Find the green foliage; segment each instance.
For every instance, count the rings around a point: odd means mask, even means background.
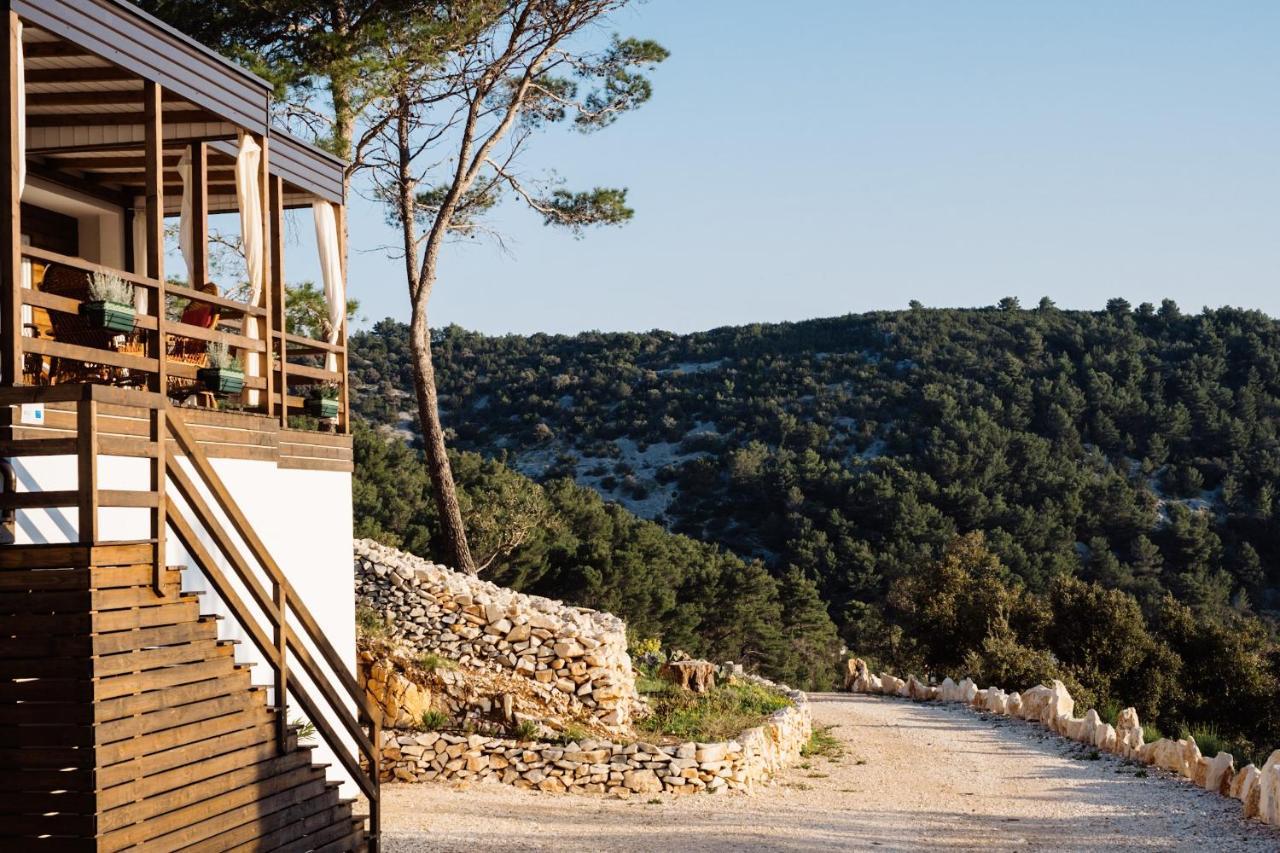
[[[380,639],[386,637],[389,633],[389,626],[383,615],[367,605],[357,603],[356,610],[356,620],[357,634],[363,639]]]
[[[457,663],[451,659],[430,652],[426,652],[419,656],[416,660],[416,664],[422,669],[429,672],[434,672],[444,669],[449,670],[457,668]]]
[[[812,729],[809,741],[801,748],[801,755],[806,758],[818,756],[826,758],[831,761],[837,761],[843,757],[845,751],[843,742],[830,732],[835,726],[816,726]]]
[[[512,736],[519,741],[535,741],[540,735],[540,729],[537,723],[526,719],[519,722],[512,732]]]
[[[286,287],[285,313],[286,329],[289,333],[320,340],[328,340],[332,328],[329,316],[328,302],[323,291],[312,282],[307,281]],[[359,301],[348,299],[346,309],[348,319],[354,319],[359,309]]]
[[[1273,619],[1280,597],[1280,325],[1258,312],[1226,308],[1185,315],[1172,301],[1134,308],[1120,300],[1099,311],[1067,311],[1043,299],[1032,311],[1011,304],[979,310],[909,310],[677,335],[666,332],[488,337],[454,327],[435,331],[434,350],[445,420],[456,448],[492,454],[534,475],[549,494],[570,495],[567,478],[647,514],[669,530],[718,545],[717,569],[671,576],[630,560],[647,600],[595,551],[589,576],[557,555],[537,564],[531,547],[493,569],[553,593],[561,588],[637,619],[639,630],[696,653],[724,646],[723,658],[787,661],[781,585],[792,566],[814,583],[845,644],[883,669],[974,676],[1014,689],[1061,677],[1082,704],[1129,706],[1167,731],[1214,720],[1224,737],[1263,749],[1280,743],[1280,656]],[[353,338],[354,405],[372,422],[394,425],[413,408],[406,327],[388,320]],[[565,530],[598,530],[589,540],[636,553],[594,510],[574,509]],[[654,509],[635,494],[668,494]],[[678,588],[680,606],[652,600]],[[750,603],[736,608],[730,589],[740,589]],[[734,561],[757,570],[723,571]]]
[[[780,586],[786,595],[800,596],[785,613],[779,584],[758,561],[746,562],[713,546],[673,534],[564,479],[540,486],[499,463],[470,452],[450,456],[473,549],[491,580],[524,592],[564,599],[574,604],[612,612],[626,620],[633,636],[661,636],[672,647],[715,660],[734,660],[803,688],[828,685],[839,646],[832,623],[818,601],[813,586],[801,580]],[[357,425],[355,437],[356,478],[352,489],[357,533],[441,562],[445,553],[429,482],[419,453],[394,437]],[[791,632],[784,642],[781,625]]]
[[[309,741],[315,738],[317,730],[315,725],[311,721],[304,718],[293,718],[289,720],[289,726],[295,729],[299,741]]]
[[[423,731],[439,731],[448,727],[450,721],[448,715],[441,711],[434,709],[429,709],[424,711],[419,722],[419,728]]]
[[[733,739],[745,729],[760,725],[768,715],[790,704],[782,694],[753,683],[739,681],[721,685],[703,693],[674,688],[647,695],[653,713],[638,723],[640,730],[656,735],[666,735],[688,741],[711,742]]]
[[[561,732],[558,738],[558,743],[562,745],[567,745],[573,743],[579,743],[587,738],[587,732],[581,726],[570,724]]]

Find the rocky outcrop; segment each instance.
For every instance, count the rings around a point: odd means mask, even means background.
[[[507,674],[542,686],[542,691],[559,693],[593,719],[595,724],[614,734],[628,734],[638,705],[631,662],[626,650],[625,623],[611,614],[568,606],[550,599],[520,594],[368,540],[354,542],[357,601],[383,616],[397,643],[413,654],[436,654],[456,662],[461,667]]]
[[[798,759],[811,734],[812,726],[806,695],[800,691],[787,692],[792,704],[771,714],[762,725],[744,730],[733,741],[661,745],[640,741],[622,743],[591,738],[567,744],[437,732],[384,731],[381,739],[383,779],[416,782],[435,780],[455,782],[491,781],[554,793],[606,794],[629,798],[632,794],[717,792],[749,789],[772,778],[778,771]],[[774,686],[750,676],[736,676]]]
[[[1105,722],[1093,708],[1080,718],[1074,717],[1074,701],[1064,683],[1056,680],[1050,685],[1036,685],[1020,693],[1008,693],[994,686],[980,691],[968,677],[957,684],[948,676],[931,691],[922,688],[913,675],[905,682],[889,674],[870,676],[863,661],[853,658],[848,664],[846,683],[852,691],[964,704],[975,709],[1034,721],[1067,738],[1125,758],[1168,770],[1207,790],[1240,800],[1245,817],[1255,817],[1269,824],[1280,825],[1280,750],[1274,751],[1260,770],[1251,764],[1237,771],[1231,753],[1221,752],[1211,758],[1203,756],[1193,737],[1175,740],[1166,737],[1146,744],[1135,708],[1122,709],[1114,724]],[[903,684],[914,685],[905,691]]]

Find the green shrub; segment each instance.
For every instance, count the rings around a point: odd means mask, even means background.
[[[382,615],[368,605],[358,604],[356,608],[356,623],[358,636],[365,639],[378,639],[386,637],[390,631],[390,626]]]
[[[457,669],[457,663],[451,659],[439,655],[434,653],[429,652],[421,655],[417,658],[417,665],[424,670],[434,672],[443,669]]]
[[[653,734],[674,736],[686,740],[709,742],[731,739],[745,729],[760,725],[768,715],[789,705],[787,698],[780,693],[752,683],[737,682],[720,686],[701,694],[669,687],[648,697],[653,713],[639,724],[640,729]]]
[[[513,731],[513,735],[516,740],[523,741],[532,741],[538,739],[540,732],[540,728],[537,724],[530,720],[522,720]]]
[[[1161,731],[1153,724],[1147,723],[1142,725],[1143,737],[1144,743],[1151,743],[1164,737]]]
[[[314,723],[304,718],[294,718],[289,720],[289,725],[297,730],[297,737],[299,741],[307,741],[313,739],[316,735],[317,730]]]
[[[423,712],[420,722],[420,728],[424,731],[438,731],[447,727],[449,723],[449,717],[443,712],[433,709],[429,709]]]
[[[587,734],[585,730],[579,726],[570,724],[560,734],[557,741],[562,745],[566,745],[572,743],[580,742],[586,738]]]

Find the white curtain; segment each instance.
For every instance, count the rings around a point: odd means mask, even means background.
[[[15,55],[16,77],[16,108],[18,120],[17,136],[18,150],[17,156],[18,178],[17,190],[20,198],[25,188],[26,168],[26,120],[25,72],[24,51],[22,39],[23,33],[23,26],[21,21],[16,21],[16,51]]]
[[[146,207],[142,206],[133,210],[131,239],[133,251],[133,273],[147,278],[150,274],[148,267]],[[134,302],[135,310],[140,314],[146,314],[148,303],[148,292],[146,287],[134,287]]]
[[[262,204],[260,188],[261,148],[251,135],[240,132],[235,171],[237,201],[240,217],[242,247],[246,262],[249,287],[248,303],[257,307],[261,301],[264,277],[264,244]],[[257,340],[260,334],[257,317],[245,317],[244,335]],[[251,351],[246,358],[247,373],[252,376],[259,375],[259,354]],[[245,398],[248,405],[257,405],[259,395],[256,390],[249,390]]]
[[[180,208],[179,239],[180,250],[187,270],[188,286],[195,287],[203,282],[196,282],[194,247],[193,208],[192,166],[189,147],[184,152],[177,167],[182,184],[182,192]]]
[[[341,251],[337,228],[337,217],[332,205],[324,201],[314,201],[313,206],[313,216],[315,223],[318,252],[329,317],[329,344],[337,344],[346,312],[345,285],[343,279]],[[337,358],[331,352],[326,359],[326,370],[337,371]]]

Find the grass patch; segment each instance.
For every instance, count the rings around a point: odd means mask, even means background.
[[[574,725],[570,725],[561,732],[558,738],[558,744],[563,745],[579,742],[587,738],[587,732],[581,727]]]
[[[364,604],[358,604],[356,608],[356,618],[357,632],[360,637],[368,639],[383,639],[390,633],[390,627],[386,619],[374,609]]]
[[[821,726],[813,729],[807,743],[802,747],[801,754],[805,758],[817,756],[823,757],[831,761],[836,761],[844,756],[844,744],[830,732],[836,726]]]
[[[789,706],[789,701],[782,695],[755,684],[740,682],[725,684],[699,695],[661,681],[660,686],[645,693],[653,713],[639,723],[639,728],[648,734],[670,736],[688,741],[713,742],[733,739],[745,729],[760,725],[773,712]],[[645,684],[652,689],[656,685]]]
[[[513,735],[516,740],[523,741],[532,741],[537,739],[540,733],[540,729],[538,725],[531,720],[523,720],[514,728]]]
[[[1161,731],[1154,725],[1148,723],[1142,725],[1143,739],[1143,743],[1152,743],[1164,737]]]
[[[434,653],[429,652],[421,655],[417,658],[416,662],[419,667],[426,671],[433,672],[443,669],[457,669],[457,663],[451,659],[443,657]]]
[[[424,731],[438,731],[447,727],[449,723],[449,717],[444,713],[434,709],[430,709],[423,712],[420,722],[420,728]]]
[[[310,721],[304,718],[295,718],[289,720],[289,725],[297,729],[297,736],[300,741],[307,741],[315,738],[317,731],[316,726]]]

